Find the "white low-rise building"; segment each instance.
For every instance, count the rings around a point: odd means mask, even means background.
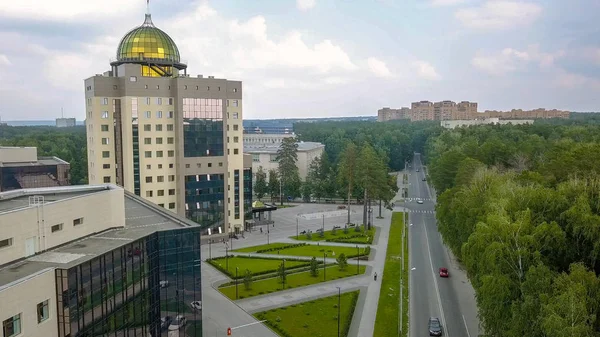
[[[529,124],[533,124],[534,120],[518,119],[511,119],[511,120],[495,118],[485,118],[487,119],[463,120],[444,120],[440,122],[440,125],[445,128],[452,129],[465,126],[482,125],[494,124],[497,125],[505,125],[509,124],[516,125]]]
[[[244,143],[244,153],[252,155],[252,171],[254,176],[261,166],[265,172],[278,169],[277,152],[281,144],[281,141],[275,141],[271,143],[261,143],[257,142],[251,143]],[[304,181],[309,171],[309,167],[313,160],[320,157],[325,149],[325,145],[317,142],[306,142],[300,141],[298,144],[297,158],[298,157],[297,163],[300,179]],[[284,138],[283,135],[268,135],[270,136],[277,136],[272,139]],[[254,178],[252,182],[256,182]],[[259,135],[262,136],[268,136],[266,135]],[[251,136],[255,135],[247,135]]]

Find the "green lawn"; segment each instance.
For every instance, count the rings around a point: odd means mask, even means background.
[[[404,315],[402,324],[403,330],[403,336],[408,336],[408,315],[408,240],[404,240],[404,247],[402,247],[402,236],[404,225],[404,213],[400,212],[393,213],[389,237],[385,264],[375,324],[374,336],[380,336],[384,337],[389,336],[399,337],[399,307],[400,295],[401,259],[402,249],[404,249],[404,257],[403,290],[403,311]]]
[[[338,335],[338,295],[322,298],[289,306],[258,313],[253,316],[260,320],[267,320],[266,324],[269,326],[281,336],[298,337],[310,336],[313,337],[332,337]],[[340,327],[340,336],[347,336],[358,297],[359,291],[344,293],[339,297]]]
[[[323,241],[346,243],[363,244],[371,244],[375,235],[376,231],[375,227],[372,227],[370,231],[364,232],[356,232],[354,227],[349,227],[346,235],[342,229],[337,229],[334,235],[333,230],[325,231],[323,238],[317,233],[312,233],[311,239],[309,240],[305,234],[299,235],[298,238],[294,235],[289,238],[301,241]]]
[[[328,257],[334,258],[343,253],[349,257],[354,257],[360,254],[360,256],[365,255],[369,255],[370,251],[370,247],[359,246],[359,248],[353,247],[318,245],[312,245],[308,244],[302,245],[294,245],[288,244],[275,243],[268,245],[263,245],[245,248],[238,251],[247,252],[255,252],[267,249],[274,249],[272,250],[261,253],[263,254],[276,255],[301,256],[322,258],[325,251]]]
[[[243,278],[245,274],[246,269],[250,270],[253,276],[268,274],[268,273],[275,272],[282,262],[282,259],[272,258],[263,258],[239,256],[230,256],[227,260],[223,257],[208,260],[208,263],[212,265],[216,268],[230,277],[235,279],[236,273],[236,267],[239,267],[238,274],[238,278]],[[286,260],[286,268],[293,269],[310,265],[310,261],[300,261]],[[226,269],[227,265],[229,269]]]
[[[283,285],[278,277],[275,277],[253,282],[250,290],[246,290],[242,281],[239,281],[238,288],[239,299],[270,293],[283,290]],[[306,286],[322,282],[324,282],[324,275],[322,265],[318,270],[318,276],[314,277],[310,275],[310,271],[292,274],[288,274],[286,278],[285,289],[289,289],[293,288]],[[340,271],[337,265],[331,266],[326,268],[326,281],[328,281],[357,275],[357,271],[356,264],[349,264],[345,271]],[[218,288],[224,295],[233,300],[236,300],[236,285]],[[359,265],[359,274],[365,273],[365,265]]]

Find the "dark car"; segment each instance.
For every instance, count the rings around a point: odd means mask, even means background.
[[[441,324],[438,318],[432,317],[429,320],[429,325],[428,323],[429,331],[429,336],[442,336],[443,333]]]
[[[167,316],[161,318],[161,329],[164,330],[168,328],[171,323],[173,317]]]
[[[417,172],[421,171],[417,168],[416,171]]]
[[[422,181],[426,181],[426,180],[425,176],[423,179],[422,177]]]
[[[439,268],[439,271],[440,277],[445,277],[445,278],[449,277],[449,273],[447,268],[443,267]]]

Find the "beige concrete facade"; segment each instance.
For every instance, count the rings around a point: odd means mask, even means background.
[[[490,124],[501,125],[505,125],[510,124],[514,125],[533,124],[534,120],[518,119],[506,120],[508,119],[490,118],[485,119],[467,120],[447,120],[441,121],[440,125],[445,128],[452,129],[459,127],[467,126],[482,125]]]
[[[277,152],[280,143],[276,142],[274,143],[261,143],[245,144],[245,153],[246,153],[252,156],[252,165],[253,175],[257,172],[260,167],[267,173],[271,170],[278,170]],[[296,163],[299,173],[300,179],[305,181],[308,173],[310,165],[314,159],[319,158],[322,154],[325,147],[323,144],[315,142],[299,142],[297,154],[298,159]],[[285,137],[277,137],[285,135],[262,135],[265,136],[276,136],[272,139],[287,138]]]
[[[243,191],[243,129],[242,82],[210,77],[182,75],[174,77],[141,77],[141,65],[123,64],[102,75],[97,75],[85,80],[87,117],[86,122],[88,150],[88,172],[90,184],[115,183],[129,191],[181,215],[186,215],[185,194],[185,175],[223,174],[225,179],[224,200],[233,200],[234,171],[240,171],[239,191]],[[223,156],[184,157],[184,105],[187,99],[217,100],[222,113],[223,127]],[[241,217],[234,217],[234,203],[225,204],[224,230],[229,231],[243,227],[244,201],[242,192],[239,200]],[[139,192],[135,187],[135,171],[139,171]],[[136,137],[133,125],[137,125],[137,142]],[[136,146],[138,155],[134,156]]]
[[[431,120],[438,120],[442,121],[449,120],[470,120],[496,118],[505,119],[530,119],[553,118],[569,118],[571,112],[552,109],[554,110],[547,110],[542,108],[526,111],[519,109],[504,112],[500,111],[490,111],[478,112],[478,103],[475,102],[463,101],[457,103],[447,100],[434,103],[427,101],[413,102],[410,108],[393,109],[386,107],[378,110],[378,121],[383,122],[392,120],[409,119],[412,121]]]
[[[16,336],[39,337],[58,337],[57,320],[57,307],[54,268],[47,268],[36,273],[7,285],[0,286],[0,322],[4,322],[14,316],[18,316],[19,328],[21,333]],[[38,304],[48,309],[42,316],[38,314]]]
[[[112,228],[124,227],[123,188],[113,185],[96,187],[78,186],[62,188],[69,193],[84,192],[91,192],[83,195],[75,195],[54,201],[52,196],[41,196],[35,193],[46,189],[17,190],[9,192],[4,192],[1,199],[15,204],[10,208],[0,209],[0,242],[8,241],[8,245],[0,246],[0,265],[31,256],[85,236]],[[19,204],[12,200],[17,199],[22,200]]]

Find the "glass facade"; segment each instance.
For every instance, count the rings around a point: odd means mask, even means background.
[[[244,171],[244,203],[245,219],[252,219],[252,169],[247,167]]]
[[[224,156],[223,128],[223,100],[217,99],[183,98],[184,157]]]
[[[235,219],[240,219],[240,170],[234,170],[234,211]]]
[[[200,227],[192,227],[156,232],[69,269],[56,269],[57,287],[59,337],[101,336],[112,337],[154,337],[161,336],[185,337],[202,337],[202,309],[200,255]]]
[[[205,175],[190,175],[185,177],[185,197],[186,217],[200,224],[201,228],[213,228],[219,230],[216,228],[224,222],[224,174],[207,174]]]

